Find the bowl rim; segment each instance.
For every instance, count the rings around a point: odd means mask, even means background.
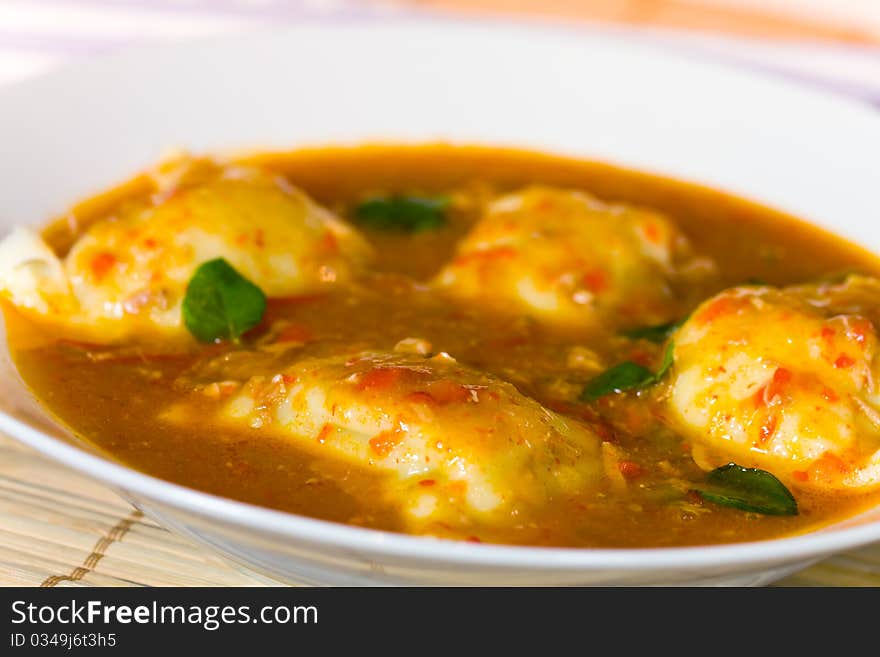
[[[246,528],[260,533],[364,552],[378,552],[390,556],[467,565],[515,566],[549,570],[566,569],[591,570],[625,566],[629,569],[648,570],[663,568],[694,569],[716,564],[741,565],[814,558],[880,540],[880,521],[844,528],[824,527],[793,536],[757,541],[678,547],[621,548],[553,547],[475,543],[358,527],[253,505],[193,489],[149,475],[57,439],[0,410],[0,430],[56,461],[103,482],[185,512],[215,519],[238,528]],[[858,514],[845,520],[850,523]]]
[[[489,567],[524,567],[540,570],[601,570],[618,567],[639,571],[673,567],[680,570],[696,570],[710,566],[744,566],[813,559],[880,540],[880,519],[852,527],[825,526],[790,536],[758,541],[678,547],[618,548],[546,547],[465,542],[358,527],[267,508],[207,493],[149,475],[126,465],[70,444],[0,410],[0,430],[48,457],[104,483],[183,512],[217,521],[233,528],[361,553],[401,558],[417,562],[438,562]],[[576,35],[604,42],[614,41],[617,34],[554,23],[535,25],[511,19],[489,20],[467,20],[448,17],[408,18],[367,18],[365,24],[407,28],[411,26],[471,29],[477,25],[503,31],[524,32],[570,37]],[[824,91],[750,67],[745,68],[706,57],[699,65],[744,73],[754,77],[777,80],[781,84],[818,97],[835,99],[839,104],[866,109],[865,104],[831,91]],[[157,46],[147,46],[71,65],[3,88],[3,92],[67,75],[78,69],[139,56]],[[204,37],[170,47],[183,49],[207,43],[254,39],[253,33],[242,35]],[[290,33],[298,29],[325,29],[336,21],[319,19],[273,31]],[[657,53],[655,44],[633,41],[628,46]],[[660,52],[664,57],[687,59],[686,52]],[[841,521],[849,524],[863,514],[856,514]]]

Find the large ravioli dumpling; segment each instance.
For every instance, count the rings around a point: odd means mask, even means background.
[[[602,322],[619,326],[660,323],[672,320],[682,311],[678,303],[689,286],[690,277],[712,269],[710,261],[693,257],[685,236],[663,216],[650,211],[622,205],[610,205],[582,192],[548,187],[534,186],[497,198],[460,244],[455,257],[435,278],[435,284],[457,298],[510,312],[519,312],[554,325],[582,327]]]
[[[228,359],[212,364],[199,374],[203,381],[192,394],[217,399],[214,419],[226,426],[248,427],[280,436],[317,455],[337,458],[385,476],[384,501],[399,509],[411,532],[432,533],[441,527],[466,532],[473,526],[509,527],[521,521],[519,513],[542,506],[554,498],[595,490],[602,477],[599,439],[588,426],[549,411],[504,381],[460,364],[445,353],[430,357],[392,352],[361,352],[352,354],[293,359],[289,364],[266,368],[248,355],[238,366]],[[185,423],[196,417],[205,420],[204,405],[181,401],[164,414],[168,421]],[[248,377],[238,375],[255,367],[263,373]]]
[[[42,321],[60,327],[68,337],[99,343],[111,343],[145,335],[185,335],[181,319],[181,304],[188,283],[199,263],[221,257],[271,297],[285,297],[314,292],[350,278],[369,257],[370,248],[359,234],[278,176],[253,168],[218,166],[187,181],[185,174],[161,186],[150,202],[131,203],[88,227],[63,258],[57,257],[38,235],[26,229],[17,229],[0,244],[0,291],[16,308]]]
[[[880,304],[880,280],[853,275],[842,283],[799,286],[779,289],[771,287],[743,287],[727,290],[702,304],[676,334],[669,401],[672,420],[693,445],[696,461],[708,468],[732,461],[744,466],[766,469],[790,484],[815,490],[863,491],[880,487],[880,368],[877,327]]]

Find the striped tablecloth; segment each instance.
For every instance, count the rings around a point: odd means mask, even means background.
[[[611,31],[622,39],[652,40],[664,47],[759,68],[848,95],[880,107],[880,0],[838,0],[832,23],[823,23],[818,0],[599,0],[580,3],[567,0],[290,0],[0,0],[0,85],[9,84],[74,61],[134,46],[263,29],[298,21],[368,20],[481,14],[496,17],[508,10],[518,19],[581,21],[584,31]],[[0,436],[0,586],[129,586],[150,585],[215,586],[272,585],[267,579],[232,565],[156,525],[110,491]],[[880,586],[880,545],[834,557],[780,583],[784,585]],[[765,13],[771,6],[808,11],[794,19]]]

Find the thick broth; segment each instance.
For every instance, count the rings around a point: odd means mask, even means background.
[[[379,477],[367,470],[304,453],[289,441],[254,430],[233,430],[203,422],[181,430],[158,420],[156,411],[175,396],[174,381],[204,354],[151,356],[150,347],[117,351],[34,336],[40,332],[10,311],[8,315],[13,352],[23,377],[46,406],[73,430],[115,458],[144,472],[223,496],[319,518],[390,530],[401,529],[398,510],[376,502]],[[602,199],[648,206],[668,214],[689,237],[696,251],[715,258],[721,274],[700,296],[756,278],[778,285],[800,282],[846,270],[880,274],[877,258],[835,237],[792,218],[712,190],[601,165],[517,151],[441,146],[326,149],[262,155],[247,160],[272,168],[345,217],[354,202],[372,192],[439,192],[474,199],[535,182],[588,190]],[[596,336],[570,335],[458,308],[402,283],[403,277],[425,280],[450,258],[456,243],[476,219],[478,203],[460,205],[444,229],[410,235],[366,231],[380,256],[368,285],[320,297],[271,302],[265,321],[287,318],[327,342],[390,350],[399,340],[416,334],[463,362],[498,374],[554,410],[595,420],[594,410],[560,400],[559,388],[583,383],[560,375],[570,347],[585,343],[611,360],[625,355],[618,343]],[[795,490],[801,513],[794,517],[761,516],[704,504],[695,497],[670,501],[663,473],[649,470],[637,483],[613,494],[606,491],[555,504],[513,530],[486,529],[472,538],[484,541],[540,545],[613,546],[664,546],[744,541],[797,533],[854,513],[871,499],[812,495]],[[643,463],[665,462],[678,476],[695,480],[702,474],[678,440],[648,422],[644,432],[620,435],[620,443],[630,457]],[[82,226],[108,212],[124,198],[150,192],[148,183],[140,180],[75,208],[72,216],[49,227],[45,234],[59,253],[65,251]],[[618,408],[612,400],[600,411],[611,426],[630,408]]]

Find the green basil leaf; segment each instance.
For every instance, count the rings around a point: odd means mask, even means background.
[[[674,356],[674,340],[670,340],[666,347],[660,367],[654,377],[654,382],[659,382],[673,364]]]
[[[622,331],[620,335],[632,339],[644,339],[658,344],[664,342],[679,326],[681,322],[671,322],[652,326],[639,327]]]
[[[446,222],[446,211],[450,204],[449,199],[444,197],[395,196],[397,197],[375,197],[362,202],[355,208],[355,216],[358,222],[370,228],[414,233],[441,228]]]
[[[798,515],[798,505],[790,491],[772,474],[763,470],[743,467],[732,462],[707,473],[705,481],[707,486],[697,489],[701,496],[708,501],[724,506],[766,515]]]
[[[617,393],[640,388],[659,382],[673,364],[674,341],[670,340],[665,350],[660,367],[656,373],[632,361],[626,361],[614,366],[587,382],[579,397],[580,401],[593,401],[607,394]]]
[[[209,342],[221,339],[238,340],[242,334],[260,322],[266,309],[266,297],[259,288],[240,274],[225,259],[219,258],[204,263],[197,268],[188,285],[182,307],[183,320],[188,330],[200,341]]]
[[[636,363],[629,361],[625,361],[611,368],[589,381],[585,386],[580,396],[581,401],[593,401],[605,395],[616,392],[621,392],[645,386],[653,382],[654,374],[648,369]]]

